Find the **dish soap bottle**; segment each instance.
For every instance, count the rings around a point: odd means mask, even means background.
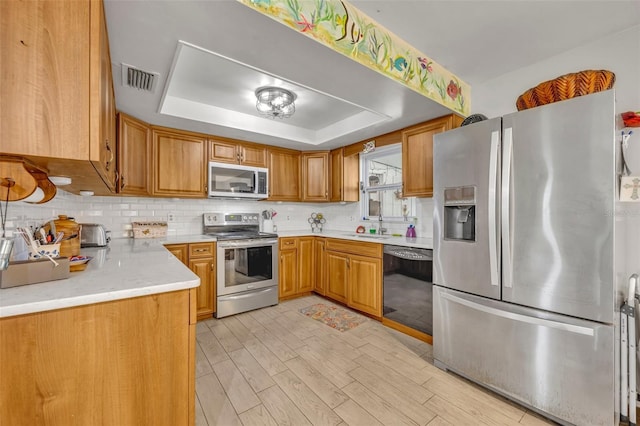
[[[412,224],[410,224],[407,229],[406,233],[406,237],[409,238],[416,238],[416,234],[414,225]]]

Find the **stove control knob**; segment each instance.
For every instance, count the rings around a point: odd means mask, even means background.
[[[246,215],[242,217],[242,221],[245,222],[247,221],[247,216]]]

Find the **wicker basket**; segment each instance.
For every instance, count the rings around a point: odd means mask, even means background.
[[[166,222],[132,222],[133,235],[135,239],[146,238],[161,238],[166,237],[168,227]]]
[[[518,97],[516,104],[518,111],[523,110],[555,102],[606,90],[612,88],[615,82],[615,73],[605,70],[586,70],[580,72],[563,75],[555,79],[541,83],[535,87],[528,90]]]

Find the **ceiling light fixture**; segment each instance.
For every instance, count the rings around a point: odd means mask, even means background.
[[[295,111],[295,102],[296,97],[295,93],[285,89],[269,86],[271,87],[263,87],[256,90],[255,93],[257,99],[256,106],[257,110],[264,116],[270,118],[287,118],[293,115]]]

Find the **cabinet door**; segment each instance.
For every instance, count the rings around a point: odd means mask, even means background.
[[[349,288],[347,305],[353,308],[378,317],[382,317],[382,262],[380,259],[370,258],[362,256],[350,255],[349,270]]]
[[[329,201],[329,152],[315,152],[313,153],[302,153],[301,157],[302,167],[302,201]]]
[[[349,255],[337,252],[330,251],[326,251],[326,263],[328,274],[325,290],[325,295],[335,300],[345,303],[347,302],[347,294],[349,275]]]
[[[331,151],[330,156],[330,167],[331,171],[330,184],[331,188],[330,195],[330,201],[336,202],[341,201],[359,201],[359,154],[344,156],[344,147],[336,150]]]
[[[26,155],[89,161],[90,109],[90,65],[88,52],[90,47],[90,9],[95,5],[90,2],[75,2],[72,8],[67,2],[33,1],[0,1],[0,39],[2,43],[2,58],[0,62],[0,140],[2,154]]]
[[[165,245],[165,248],[177,258],[184,264],[188,267],[188,248],[187,244],[173,244],[169,245]]]
[[[300,196],[299,180],[300,174],[300,152],[281,150],[269,150],[269,200],[278,201],[300,201]]]
[[[316,238],[315,243],[315,261],[316,259],[315,268],[316,272],[314,286],[314,291],[319,294],[325,295],[325,290],[327,274],[326,267],[325,238]]]
[[[92,34],[97,36],[92,43],[90,54],[90,59],[99,73],[90,78],[99,78],[98,85],[99,90],[97,94],[93,91],[96,83],[92,82],[91,96],[97,96],[91,100],[93,104],[90,112],[92,121],[98,115],[98,130],[97,134],[98,140],[93,139],[90,146],[90,158],[98,173],[111,191],[116,192],[116,118],[115,103],[107,29],[102,2],[95,2],[91,7],[91,18]]]
[[[297,293],[303,293],[310,292],[314,289],[316,280],[315,257],[315,237],[302,237],[298,239],[298,258],[299,262],[298,267],[299,274],[298,279],[298,284]]]
[[[189,260],[189,267],[200,279],[200,285],[196,290],[196,303],[198,319],[201,319],[211,317],[214,311],[215,293],[215,262],[213,258],[199,258]]]
[[[267,159],[266,150],[265,146],[255,145],[245,145],[243,144],[238,147],[240,155],[240,160],[243,165],[259,167],[267,167]]]
[[[194,409],[194,384],[195,324],[190,322],[191,290],[181,290],[126,299],[10,317],[0,319],[0,375],[2,382],[0,389],[0,422],[3,426],[14,425],[188,425]]]
[[[433,193],[433,135],[452,129],[455,125],[459,125],[460,120],[457,116],[449,115],[431,121],[422,125],[408,129],[402,132],[402,152],[403,196],[406,197],[414,196],[419,197],[432,197]]]
[[[296,294],[298,285],[298,272],[297,249],[292,249],[290,250],[281,250],[279,253],[280,260],[279,277],[279,297],[282,298],[292,296]]]
[[[119,175],[118,184],[118,192],[122,194],[147,196],[150,195],[149,188],[149,184],[150,172],[149,167],[151,151],[151,132],[148,125],[121,112],[118,116],[118,162],[117,166]]]
[[[206,140],[199,135],[162,129],[153,129],[153,195],[182,197],[189,198],[206,198],[206,171],[207,157]]]
[[[240,162],[240,155],[236,144],[228,141],[223,141],[211,139],[209,141],[209,157],[210,161],[214,161],[219,162],[236,164]]]

